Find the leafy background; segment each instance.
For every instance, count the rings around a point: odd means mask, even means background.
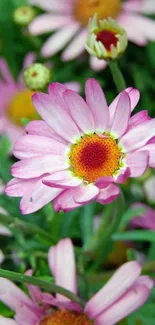
[[[110,213],[114,213],[114,205],[104,207],[93,203],[90,205],[65,214],[63,213],[56,214],[50,204],[36,213],[24,217],[20,214],[19,207],[19,200],[14,198],[10,198],[4,195],[0,195],[0,205],[6,209],[11,217],[12,222],[6,218],[4,223],[9,226],[13,234],[11,238],[0,237],[0,247],[6,256],[2,268],[24,273],[27,268],[33,268],[35,276],[53,281],[49,269],[47,261],[47,255],[49,247],[61,238],[69,236],[74,241],[77,260],[77,268],[79,276],[79,289],[81,296],[86,298],[96,291],[109,279],[115,267],[118,266],[119,252],[115,249],[115,257],[112,263],[108,262],[110,251],[114,249],[116,242],[121,241],[125,247],[125,254],[124,261],[136,258],[136,250],[146,254],[146,264],[143,271],[150,274],[154,277],[155,263],[155,235],[154,231],[140,230],[129,232],[127,228],[130,220],[137,213],[131,209],[131,203],[138,201],[148,203],[142,189],[145,180],[154,173],[151,169],[144,176],[135,181],[131,181],[122,186],[125,198],[125,210],[121,216],[121,225],[112,228],[109,242],[104,247],[105,243],[104,232],[98,248],[98,253],[100,260],[92,276],[88,272],[96,261],[96,256],[88,257],[87,248],[90,238],[94,232],[94,216],[99,215],[105,216]],[[0,55],[5,58],[14,77],[16,79],[22,67],[22,63],[26,53],[33,51],[39,53],[42,42],[46,36],[34,37],[28,35],[25,30],[14,23],[12,17],[13,10],[21,5],[26,4],[27,0],[5,0],[0,2]],[[141,92],[141,99],[136,110],[147,109],[151,117],[155,117],[155,105],[154,101],[155,95],[155,43],[150,41],[145,48],[140,48],[130,43],[124,56],[119,60],[119,64],[126,81],[127,86],[136,86]],[[59,54],[51,59],[54,81],[64,82],[72,80],[79,81],[82,86],[82,91],[84,95],[84,82],[90,77],[94,77],[100,82],[104,89],[109,103],[116,95],[116,90],[109,69],[96,73],[91,70],[88,63],[88,57],[85,53],[80,59],[63,64],[60,60]],[[119,324],[126,325],[154,325],[155,319],[155,291],[154,289],[152,295],[147,303],[138,311]],[[8,156],[9,144],[6,136],[2,136],[0,143],[0,177],[5,184],[11,177],[9,169],[15,158]],[[0,303],[0,314],[10,317],[14,314],[7,307]],[[127,247],[126,241],[133,241],[133,247]],[[131,189],[134,184],[138,190],[133,194]],[[38,54],[38,61],[43,61]],[[150,205],[155,208],[155,201]],[[38,232],[40,228],[44,231],[42,233]],[[146,268],[151,264],[153,268]],[[100,272],[96,277],[96,270]],[[115,219],[113,215],[111,222]],[[110,225],[105,223],[105,227]],[[35,227],[39,227],[37,232]]]

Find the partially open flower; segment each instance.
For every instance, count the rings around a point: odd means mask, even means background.
[[[48,84],[50,80],[50,71],[44,64],[38,63],[34,63],[27,67],[25,71],[24,72],[24,80],[27,87],[32,90],[43,90]]]
[[[27,26],[34,18],[36,14],[36,12],[34,8],[30,6],[22,6],[18,8],[14,11],[13,16],[14,22],[22,26]]]
[[[116,23],[116,21],[111,18],[106,19],[98,20],[98,16],[96,13],[92,19],[91,18],[88,27],[88,31],[89,31],[87,40],[85,46],[86,50],[92,55],[97,57],[97,58],[106,60],[119,58],[118,57],[123,54],[127,46],[128,41],[126,31]]]

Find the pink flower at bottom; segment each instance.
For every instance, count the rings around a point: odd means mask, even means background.
[[[10,281],[0,277],[0,300],[5,304],[15,311],[15,319],[17,325],[45,325],[52,324],[52,320],[63,325],[67,323],[62,321],[67,317],[69,325],[74,325],[79,319],[79,323],[85,325],[112,325],[116,324],[122,319],[132,313],[143,305],[149,297],[151,289],[154,283],[150,277],[146,276],[140,276],[141,272],[141,267],[139,263],[135,261],[131,261],[120,267],[102,289],[101,289],[87,302],[83,308],[76,303],[72,302],[67,298],[59,294],[55,297],[50,294],[45,292],[41,292],[39,288],[31,285],[28,285],[29,292],[31,297],[29,297]],[[77,282],[73,246],[71,240],[67,238],[62,240],[55,246],[49,250],[49,265],[54,276],[56,284],[65,288],[77,295]],[[10,320],[6,321],[5,325],[13,325]],[[31,275],[31,270],[26,273]]]
[[[66,47],[62,53],[62,61],[68,61],[77,58],[85,49],[85,44],[87,36],[87,27],[89,18],[94,16],[95,13],[98,13],[99,18],[104,19],[111,17],[115,19],[127,32],[128,39],[139,46],[145,46],[149,40],[155,40],[155,35],[154,31],[155,27],[155,21],[142,15],[147,14],[151,14],[155,13],[155,4],[154,0],[128,0],[124,1],[118,0],[106,0],[102,1],[88,0],[40,0],[30,0],[29,4],[36,5],[47,11],[34,19],[29,26],[30,33],[34,35],[38,35],[49,32],[55,32],[46,41],[42,49],[42,56],[47,57],[52,56],[61,50]],[[95,70],[99,70],[103,68],[107,65],[107,62],[103,60],[99,60],[95,57],[91,57],[90,60],[91,67]]]
[[[29,53],[25,58],[23,64],[23,68],[19,76],[17,81],[14,80],[12,75],[7,64],[3,58],[0,58],[0,75],[3,79],[0,79],[0,95],[1,99],[0,104],[0,135],[7,134],[8,137],[12,145],[13,145],[18,138],[24,133],[23,123],[22,119],[26,118],[29,120],[40,119],[40,117],[35,110],[31,99],[34,92],[33,92],[26,87],[23,80],[23,72],[26,67],[33,63],[35,59],[35,55],[33,53]],[[67,88],[74,90],[78,92],[80,91],[80,84],[76,82],[69,82],[65,84]]]
[[[148,116],[147,111],[142,111],[136,114],[131,117],[131,113],[135,107],[139,99],[139,91],[130,87],[120,93],[108,107],[105,96],[98,82],[94,79],[89,79],[86,84],[86,101],[79,95],[73,91],[66,89],[64,85],[57,83],[52,83],[49,87],[49,94],[41,93],[37,93],[33,95],[33,103],[38,113],[45,121],[31,121],[26,127],[26,134],[17,141],[13,151],[15,156],[21,160],[13,165],[11,169],[11,173],[15,178],[9,182],[6,188],[6,194],[10,196],[17,196],[22,197],[20,204],[20,208],[23,214],[27,214],[36,211],[54,199],[54,208],[57,213],[61,210],[66,212],[86,204],[94,200],[102,204],[107,204],[111,202],[119,196],[120,190],[118,184],[123,183],[130,177],[139,177],[144,173],[148,166],[155,167],[155,156],[154,143],[149,143],[155,134],[155,119],[152,119]]]

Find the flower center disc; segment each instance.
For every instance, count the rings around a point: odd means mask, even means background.
[[[65,310],[59,310],[50,315],[45,317],[40,323],[40,325],[91,325],[93,324],[91,320],[88,319],[86,315],[82,314],[75,313]]]
[[[22,120],[23,118],[27,118],[29,120],[40,119],[40,117],[38,113],[36,111],[32,103],[32,98],[33,92],[27,89],[26,90],[20,91],[13,96],[8,106],[8,110],[7,113],[8,117],[13,123],[17,125],[22,126]]]
[[[90,183],[95,182],[98,178],[106,176],[112,176],[119,167],[119,163],[121,155],[121,152],[115,140],[107,136],[100,136],[96,134],[91,135],[86,135],[76,144],[71,145],[71,149],[69,155],[71,166],[71,170],[75,176],[79,177],[86,181]]]
[[[75,1],[74,14],[75,18],[82,24],[86,26],[88,23],[89,18],[93,17],[94,14],[97,13],[100,20],[101,19],[107,18],[109,17],[116,18],[120,11],[121,7],[121,1],[119,0],[77,0]]]

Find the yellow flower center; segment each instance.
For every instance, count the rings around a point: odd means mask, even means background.
[[[40,323],[40,325],[92,325],[93,323],[92,321],[88,319],[86,315],[82,314],[75,313],[65,310],[58,310],[52,314],[45,317]]]
[[[23,122],[22,119],[25,118],[29,120],[40,119],[40,117],[38,113],[36,111],[32,103],[32,98],[33,92],[27,89],[26,90],[20,91],[15,94],[11,99],[10,104],[9,102],[7,114],[9,119],[10,120],[15,124],[21,126],[23,126]]]
[[[81,138],[79,142],[71,145],[71,148],[69,154],[71,169],[75,176],[79,177],[86,181],[90,183],[95,182],[98,178],[106,176],[111,176],[119,169],[120,159],[122,155],[117,143],[115,140],[108,136],[100,136],[96,134],[90,135],[85,135]]]
[[[92,18],[96,12],[98,15],[99,19],[104,19],[109,17],[116,18],[120,11],[121,7],[121,0],[76,0],[75,3],[74,11],[74,15],[77,21],[79,21],[82,25],[86,26],[88,23],[89,18]]]

